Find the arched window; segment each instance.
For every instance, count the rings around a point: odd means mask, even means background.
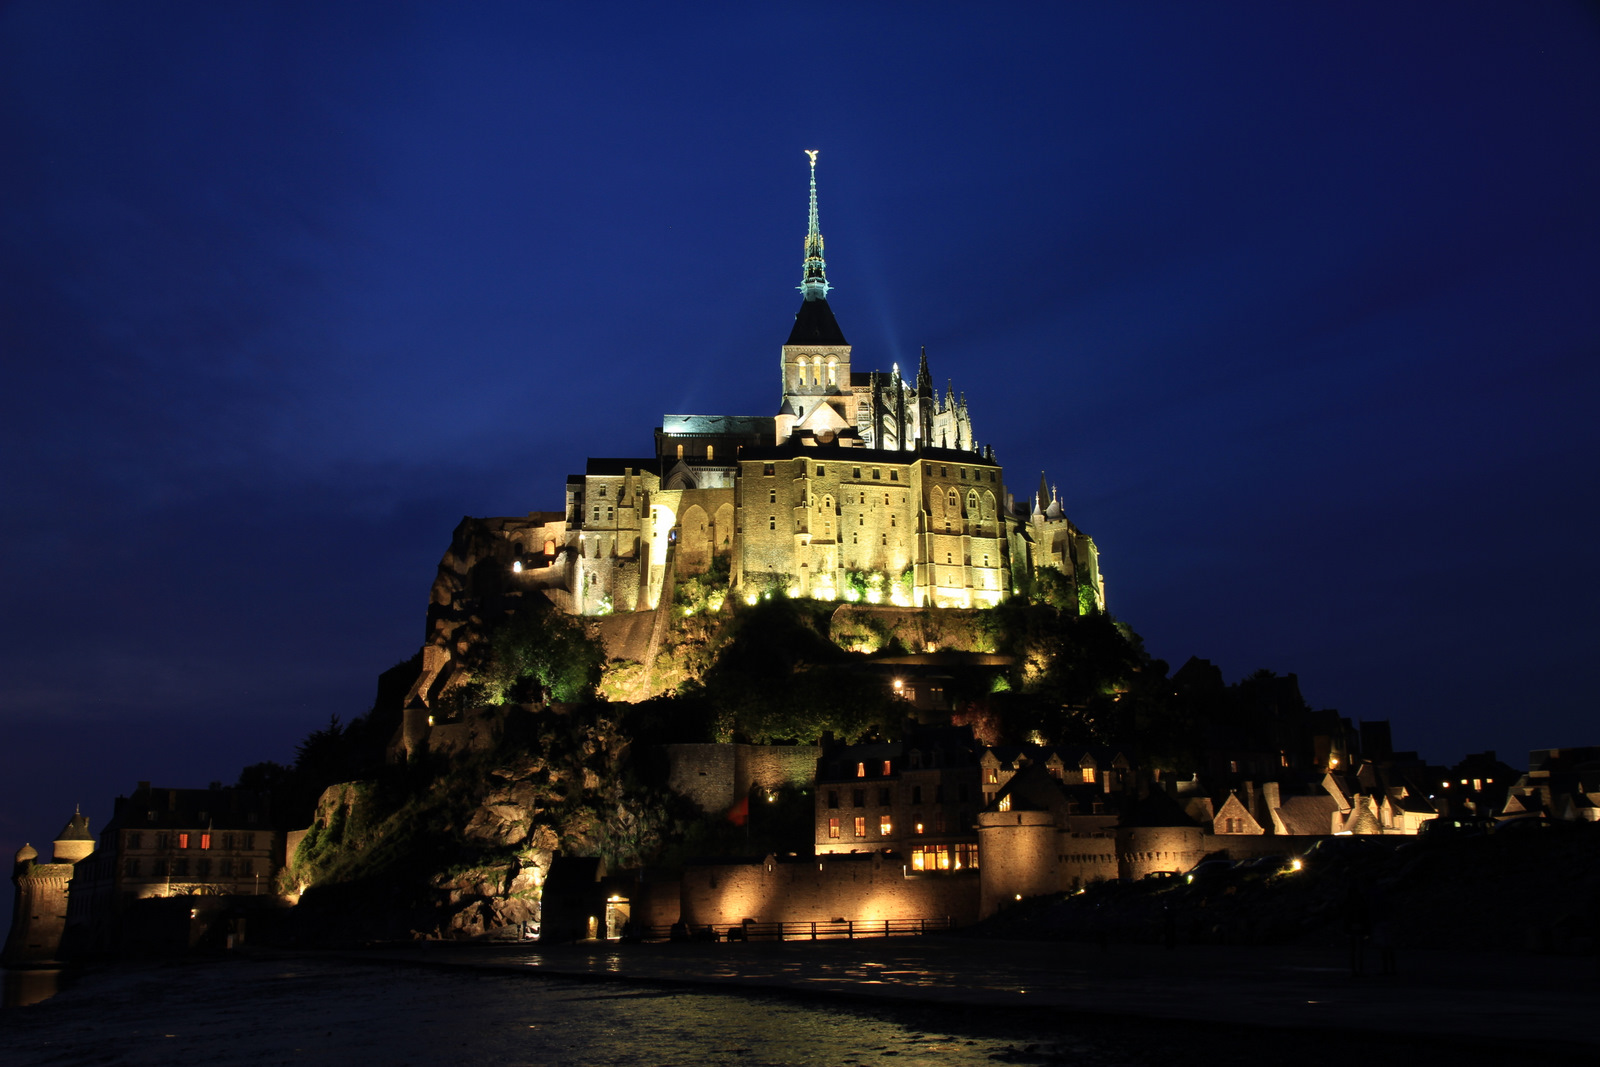
[[[837,360],[833,358],[829,358],[827,365],[827,385],[832,386],[837,385]]]
[[[960,502],[959,495],[956,489],[952,488],[948,491],[947,498],[947,515],[953,517],[959,514]]]
[[[970,522],[977,523],[980,521],[979,498],[975,491],[969,491],[967,498],[967,514]]]
[[[830,513],[834,511],[834,498],[830,495],[824,495],[820,506],[820,510]]]

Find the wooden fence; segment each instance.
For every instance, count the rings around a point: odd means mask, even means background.
[[[763,923],[749,921],[737,924],[694,924],[680,923],[669,926],[642,927],[626,939],[644,941],[751,941],[842,940],[912,936],[951,930],[954,924],[948,917],[919,919],[847,920],[803,922]]]

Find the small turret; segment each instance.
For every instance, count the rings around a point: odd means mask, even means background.
[[[37,850],[32,847],[30,843],[26,843],[15,853],[15,863],[19,866],[36,860],[38,856]]]

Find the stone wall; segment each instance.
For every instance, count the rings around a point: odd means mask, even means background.
[[[13,879],[16,887],[12,927],[4,949],[3,961],[7,967],[58,960],[66,926],[69,886],[75,869],[72,863],[43,863],[29,862],[20,865]]]
[[[775,790],[787,785],[806,787],[815,781],[816,764],[821,752],[817,746],[765,746],[725,743],[665,745],[669,763],[669,788],[692,801],[708,813],[726,811],[754,787]]]
[[[760,862],[697,865],[687,868],[682,879],[682,921],[698,925],[732,925],[747,919],[757,922],[824,922],[841,919],[865,923],[885,920],[948,919],[960,926],[977,920],[979,897],[978,872],[914,873],[906,870],[904,857],[892,854],[872,853],[847,855],[780,859],[770,856]]]

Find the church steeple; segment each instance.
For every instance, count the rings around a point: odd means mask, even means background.
[[[805,241],[805,253],[802,284],[799,288],[807,301],[824,300],[830,289],[825,273],[824,246],[820,231],[815,170],[818,150],[805,150],[810,162],[810,183],[808,231]]]

